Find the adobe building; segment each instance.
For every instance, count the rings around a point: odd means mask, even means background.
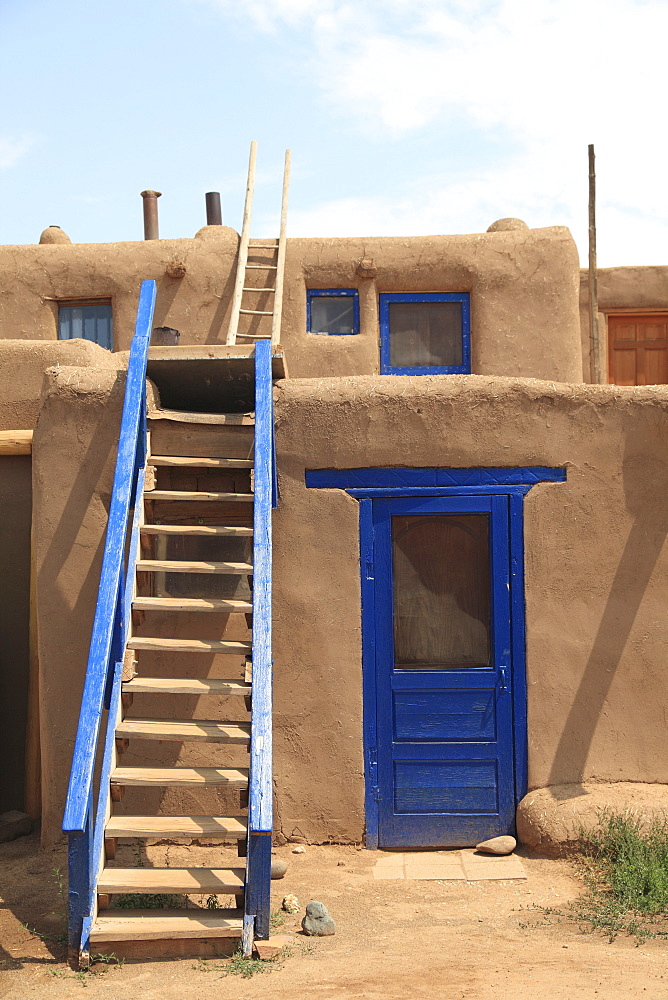
[[[569,837],[585,804],[668,806],[666,638],[668,497],[667,268],[618,268],[599,272],[600,310],[610,338],[610,384],[592,385],[589,333],[577,251],[567,228],[530,229],[516,220],[501,220],[483,234],[405,238],[287,239],[280,346],[274,348],[274,394],[279,500],[273,521],[274,836],[316,842],[356,842],[370,847],[467,845],[495,832],[512,832],[520,805],[519,837],[546,849]],[[155,454],[180,430],[193,445],[215,431],[222,400],[243,415],[250,408],[243,392],[233,400],[225,371],[240,236],[225,226],[206,226],[191,239],[76,246],[52,226],[37,245],[0,247],[0,417],[3,431],[34,431],[31,446],[0,456],[3,579],[0,738],[5,763],[0,811],[24,809],[41,819],[43,844],[59,838],[104,546],[128,356],[141,280],[157,282],[154,327],[179,332],[179,344],[149,349],[149,425]],[[226,809],[225,793],[215,789],[130,788],[116,811],[203,814]],[[241,316],[236,356],[249,356],[273,292],[257,290],[254,308]],[[156,743],[154,762],[195,767],[204,760],[202,745]],[[212,653],[197,662],[213,678],[244,658]],[[186,703],[187,718],[211,718],[211,704],[193,695]],[[152,714],[158,695],[136,695],[140,713]],[[222,616],[208,615],[205,633],[215,641]],[[199,489],[194,479],[172,478],[170,489]],[[188,657],[173,655],[160,668],[175,671]],[[255,240],[249,260],[263,261],[263,243]],[[254,288],[264,289],[267,276],[258,268]],[[239,614],[228,635],[245,633]],[[173,635],[193,634],[183,619]],[[227,719],[222,696],[215,707]]]

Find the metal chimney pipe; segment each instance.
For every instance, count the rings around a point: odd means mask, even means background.
[[[205,194],[207,225],[222,226],[222,214],[220,192],[209,192]]]
[[[159,240],[158,213],[157,199],[161,196],[161,192],[150,190],[146,190],[140,193],[143,200],[144,240]]]

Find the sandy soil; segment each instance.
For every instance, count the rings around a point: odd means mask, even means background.
[[[296,933],[287,959],[250,979],[225,974],[225,960],[184,959],[126,963],[119,969],[98,964],[94,972],[78,976],[65,965],[63,947],[26,929],[57,936],[59,899],[53,869],[65,867],[65,848],[40,853],[35,836],[0,846],[0,996],[5,1000],[67,1000],[80,997],[84,1000],[188,1000],[207,994],[219,1000],[318,1000],[404,1000],[519,1000],[621,1000],[640,997],[668,999],[668,942],[651,941],[639,947],[627,939],[608,940],[544,915],[539,907],[561,907],[580,892],[576,875],[570,863],[523,855],[528,881],[475,882],[373,881],[370,871],[379,854],[351,847],[307,847],[305,855],[292,855],[290,845],[276,852],[290,862],[286,878],[273,883],[276,910],[285,894],[295,892],[303,906],[312,898],[326,903],[338,925],[332,938],[310,939]],[[287,918],[277,932],[298,931],[301,915]],[[149,848],[149,861],[164,864],[166,847]],[[169,847],[169,862],[178,866],[183,848]]]

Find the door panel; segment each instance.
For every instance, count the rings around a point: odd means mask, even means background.
[[[627,386],[640,385],[665,384],[668,380],[668,314],[647,314],[632,315],[608,315],[609,382]]]
[[[513,828],[515,807],[510,642],[508,496],[459,496],[416,500],[404,498],[373,500],[376,677],[377,795],[379,806],[379,841],[381,846],[465,846]]]

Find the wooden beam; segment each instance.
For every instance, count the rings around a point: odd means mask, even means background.
[[[592,343],[593,380],[595,384],[601,384],[600,348],[598,324],[597,258],[596,244],[595,189],[596,182],[594,145],[590,144],[588,148],[589,182],[588,226],[589,244],[589,314],[591,345]]]
[[[0,432],[0,455],[30,455],[32,451],[33,430],[6,430]]]

